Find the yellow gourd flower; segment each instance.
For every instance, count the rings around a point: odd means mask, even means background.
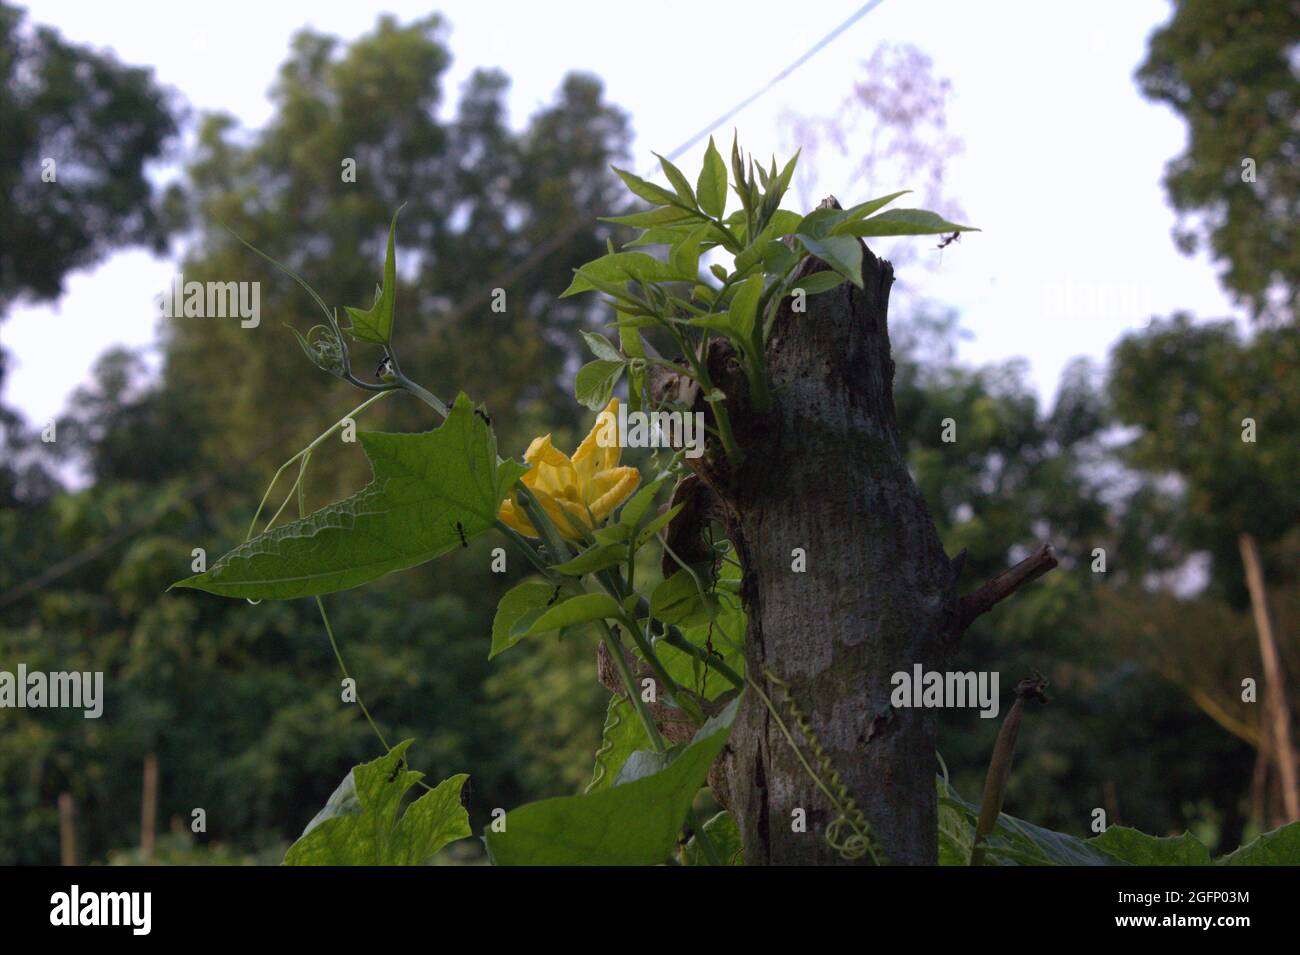
[[[582,540],[581,529],[591,530],[635,491],[641,477],[635,467],[619,466],[621,451],[617,427],[618,399],[614,398],[598,416],[596,423],[571,458],[553,446],[550,434],[534,439],[525,453],[525,461],[532,466],[521,478],[522,483],[530,490],[561,534],[568,540]],[[521,505],[512,495],[502,503],[498,517],[507,525],[527,537],[539,537]]]

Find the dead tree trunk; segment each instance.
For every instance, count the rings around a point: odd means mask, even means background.
[[[956,589],[963,557],[950,561],[907,466],[896,422],[887,310],[893,268],[866,250],[861,290],[847,284],[806,300],[806,312],[795,313],[788,298],[776,318],[766,347],[772,407],[762,414],[747,406],[745,379],[723,343],[715,341],[708,357],[712,376],[725,390],[745,463],[733,474],[712,454],[696,464],[708,504],[683,511],[723,523],[745,567],[742,595],[748,615],[747,679],[763,690],[824,782],[836,771],[847,794],[864,814],[890,864],[924,864],[937,862],[935,716],[926,709],[891,706],[891,675],[920,664],[928,670],[945,669],[950,648],[969,620],[1021,585],[1056,564],[1047,548],[962,602]],[[802,764],[762,696],[750,689],[714,782],[720,797],[738,819],[749,864],[835,864],[849,861],[825,837],[838,813]],[[787,692],[824,750],[826,761],[818,760],[787,705]],[[805,273],[825,269],[824,264],[809,257],[800,267]],[[687,398],[690,385],[679,381],[677,399]],[[796,831],[797,809],[806,819],[806,831]],[[680,543],[687,532],[679,526],[672,531]],[[807,569],[795,563],[802,551]]]

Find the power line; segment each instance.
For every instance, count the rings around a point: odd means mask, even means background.
[[[884,0],[869,0],[756,91],[743,99],[667,153],[666,158],[676,160],[713,131],[770,91],[880,4]],[[586,221],[574,220],[562,231],[552,234],[551,238],[533,249],[524,259],[500,273],[492,280],[481,286],[481,290],[458,303],[438,319],[438,327],[446,327],[483,305],[491,298],[493,288],[504,288],[526,275],[552,254],[566,244],[590,224]],[[656,170],[652,167],[645,172],[647,177],[655,174]]]
[[[773,88],[785,79],[868,13],[880,4],[884,0],[871,0],[856,11],[848,18],[824,36],[794,61],[778,73],[761,88],[718,117],[668,154],[668,159],[675,159]]]
[[[22,582],[0,596],[0,608],[10,605],[29,593],[57,580],[142,530],[152,525],[185,502],[192,500],[217,483],[217,476],[210,475],[193,483],[166,507],[145,518],[128,523],[32,578]],[[756,91],[743,99],[667,153],[667,159],[675,160],[713,131],[770,91],[880,4],[884,0],[869,0]],[[439,323],[444,327],[484,304],[491,297],[492,289],[506,286],[522,278],[589,225],[586,220],[574,220],[566,228],[532,251],[523,259],[482,286],[482,291],[458,303],[442,316]],[[272,441],[287,430],[287,422],[272,436]],[[238,464],[244,464],[253,459],[251,455]],[[255,450],[254,455],[262,453],[264,447]]]

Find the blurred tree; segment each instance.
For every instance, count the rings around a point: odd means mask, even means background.
[[[1221,277],[1226,288],[1259,319],[1294,320],[1300,275],[1300,127],[1294,120],[1300,109],[1300,76],[1297,72],[1297,44],[1300,40],[1300,15],[1293,0],[1179,0],[1168,24],[1152,34],[1147,58],[1136,77],[1146,96],[1169,105],[1188,122],[1187,148],[1166,169],[1165,184],[1172,204],[1184,217],[1175,234],[1179,246],[1190,254],[1203,241],[1224,268]]]
[[[1297,790],[1293,719],[1287,700],[1287,659],[1295,654],[1294,637],[1273,629],[1266,590],[1295,586],[1295,562],[1283,556],[1300,523],[1300,503],[1294,491],[1300,469],[1300,384],[1293,371],[1300,363],[1300,328],[1290,325],[1262,329],[1244,340],[1232,322],[1195,323],[1182,314],[1126,336],[1113,350],[1110,392],[1119,422],[1138,429],[1123,452],[1131,465],[1178,492],[1184,514],[1176,533],[1152,540],[1148,546],[1209,554],[1212,572],[1209,597],[1223,600],[1239,613],[1249,602],[1255,612],[1258,648],[1236,654],[1226,672],[1236,675],[1214,692],[1195,679],[1179,681],[1222,724],[1225,714],[1240,716],[1241,707],[1226,702],[1224,696],[1241,693],[1241,679],[1253,676],[1262,687],[1255,740],[1238,729],[1233,731],[1262,749],[1277,774],[1281,805],[1269,813],[1274,821],[1300,816],[1300,794]],[[1171,620],[1156,638],[1178,646],[1185,638]],[[1248,589],[1249,575],[1263,565],[1262,580]]]
[[[149,162],[160,158],[177,130],[175,110],[168,94],[154,84],[151,69],[123,65],[111,56],[66,43],[52,28],[24,24],[24,10],[0,1],[0,143],[0,261],[0,319],[16,299],[47,300],[60,295],[67,272],[95,264],[117,246],[145,243],[162,252],[166,233],[146,167]]]
[[[1195,323],[1182,313],[1124,337],[1114,348],[1108,391],[1120,423],[1139,428],[1127,447],[1126,458],[1138,470],[1184,483],[1185,526],[1181,532],[1190,548],[1209,552],[1214,562],[1214,577],[1232,603],[1243,606],[1247,596],[1240,561],[1238,534],[1248,532],[1267,545],[1279,540],[1300,522],[1300,501],[1295,494],[1295,477],[1300,471],[1300,383],[1293,371],[1300,363],[1300,328],[1263,329],[1244,341],[1232,322]]]
[[[207,117],[201,126],[198,156],[190,168],[190,209],[197,229],[183,270],[187,279],[260,280],[263,321],[256,329],[241,328],[238,322],[180,319],[167,324],[168,374],[214,421],[205,451],[212,459],[251,455],[254,474],[267,476],[279,462],[264,446],[298,447],[362,397],[311,367],[282,324],[295,324],[303,331],[322,318],[302,290],[232,238],[225,227],[306,277],[331,305],[368,305],[381,270],[388,218],[404,202],[397,235],[400,274],[395,338],[404,370],[448,398],[463,388],[488,405],[506,448],[541,429],[574,423],[574,407],[563,372],[576,350],[569,329],[583,318],[590,304],[555,300],[571,278],[571,264],[599,254],[604,232],[600,226],[584,229],[531,272],[494,294],[493,279],[562,225],[577,220],[591,223],[609,208],[611,162],[621,160],[629,134],[623,113],[603,102],[600,84],[591,78],[568,76],[554,105],[541,109],[520,134],[506,126],[504,75],[482,69],[470,75],[452,121],[440,123],[441,79],[450,59],[436,15],[404,26],[382,17],[375,31],[345,49],[333,38],[300,32],[272,94],[278,112],[264,130],[245,136],[228,117]],[[376,420],[413,429],[430,423],[425,410],[399,398],[376,410]],[[344,464],[333,483],[316,484],[323,494],[353,488],[365,473]],[[357,367],[365,377],[381,355],[357,348]],[[355,182],[344,174],[347,161],[355,160]]]
[[[69,791],[76,799],[84,859],[99,859],[139,838],[140,762],[153,750],[160,765],[159,818],[188,824],[193,807],[206,809],[208,830],[194,839],[252,852],[293,839],[349,769],[382,749],[356,708],[340,701],[340,672],[312,601],[259,605],[163,591],[189,570],[194,547],[213,557],[242,539],[266,480],[282,460],[364,398],[313,368],[281,324],[318,322],[306,293],[232,238],[229,228],[306,276],[331,303],[367,305],[382,268],[385,223],[401,203],[397,337],[405,368],[448,397],[462,387],[490,405],[504,453],[519,453],[533,433],[553,429],[562,443],[578,414],[564,370],[573,362],[587,303],[555,302],[573,263],[595,257],[603,246],[603,227],[586,227],[531,272],[505,285],[505,311],[491,310],[492,277],[575,217],[588,224],[609,208],[611,163],[621,161],[629,133],[624,115],[604,101],[598,81],[573,75],[520,132],[506,124],[504,75],[490,70],[473,73],[450,120],[440,120],[442,74],[450,59],[437,17],[404,26],[383,17],[373,32],[350,44],[307,31],[298,35],[273,92],[277,112],[263,130],[242,131],[227,117],[204,117],[183,198],[190,228],[185,280],[259,280],[263,321],[256,329],[213,318],[166,320],[163,376],[153,382],[134,356],[111,352],[60,421],[60,447],[91,482],[83,491],[44,493],[22,511],[9,503],[36,476],[14,468],[0,482],[0,661],[23,660],[32,669],[103,669],[108,699],[104,718],[5,709],[0,718],[0,862],[48,862],[58,858],[57,795]],[[497,695],[487,698],[489,626],[497,598],[523,571],[489,574],[489,545],[477,543],[437,564],[327,601],[333,625],[351,672],[389,742],[414,737],[412,765],[434,778],[471,770],[471,818],[481,826],[487,809],[541,795],[529,752],[512,743]],[[313,464],[308,506],[353,491],[368,478],[359,447],[338,442],[321,449]],[[362,428],[432,427],[425,409],[392,397],[358,423]],[[4,429],[5,446],[41,450],[34,436]],[[482,305],[461,313],[453,306],[487,292]],[[594,647],[585,660],[587,685],[595,687]],[[344,181],[345,159],[356,159],[356,182]],[[35,577],[41,587],[10,595]]]

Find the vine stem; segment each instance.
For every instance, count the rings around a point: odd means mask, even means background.
[[[743,461],[744,455],[735,439],[725,401],[709,402],[718,426],[718,432],[722,441],[725,455],[733,468],[738,468]],[[714,387],[706,367],[700,360],[693,346],[687,342],[680,332],[669,323],[664,323],[678,344],[679,349],[687,359],[694,373],[694,378],[706,395],[710,394]]]
[[[374,395],[339,419],[304,448],[281,465],[268,486],[250,524],[245,540],[251,539],[258,520],[271,494],[281,475],[293,464],[308,456],[348,420],[354,417],[391,392],[385,391]],[[286,504],[301,484],[303,468],[300,467],[299,477],[286,496]],[[276,515],[263,531],[268,530],[283,509],[283,503]]]
[[[600,625],[611,648],[610,654],[627,690],[629,699],[641,722],[656,753],[665,753],[667,746],[648,708],[637,691],[634,678],[624,656],[624,648],[621,639],[605,620],[601,620]],[[687,811],[687,821],[709,863],[718,866],[722,865],[721,859],[710,838],[699,821],[693,805]]]
[[[345,679],[352,679],[341,654],[331,625],[321,597],[316,595],[314,599],[327,633],[329,641],[337,662]],[[388,752],[392,749],[362,700],[359,690],[357,690],[357,703],[375,734]]]
[[[865,854],[870,856],[875,865],[883,862],[874,845],[869,823],[840,781],[839,776],[789,692],[788,686],[770,671],[765,669],[762,675],[771,683],[782,688],[792,717],[830,777],[831,785],[840,790],[839,795],[832,791],[808,762],[773,702],[754,679],[750,683],[775,720],[779,729],[807,774],[827,798],[839,816],[826,828],[825,840],[846,859],[853,859]],[[844,824],[853,831],[853,835],[841,845],[834,840],[834,833]]]
[[[396,389],[388,389],[376,393],[337,421],[280,467],[267,488],[250,524],[246,539],[251,539],[258,520],[274,487],[285,470],[295,462],[299,463],[298,475],[280,507],[264,529],[269,530],[279,518],[287,505],[296,493],[300,518],[306,515],[304,479],[313,452],[348,420],[355,416]],[[316,594],[314,599],[336,661],[345,679],[352,679],[343,657],[322,599]],[[366,705],[354,682],[357,703],[370,727],[387,752],[391,751],[391,747]],[[432,789],[421,780],[420,785],[427,789]]]
[[[664,753],[667,747],[653,717],[637,689],[634,677],[626,661],[622,640],[603,618],[599,623],[611,648],[610,654],[627,690],[629,699],[641,721],[654,750],[658,753]]]

